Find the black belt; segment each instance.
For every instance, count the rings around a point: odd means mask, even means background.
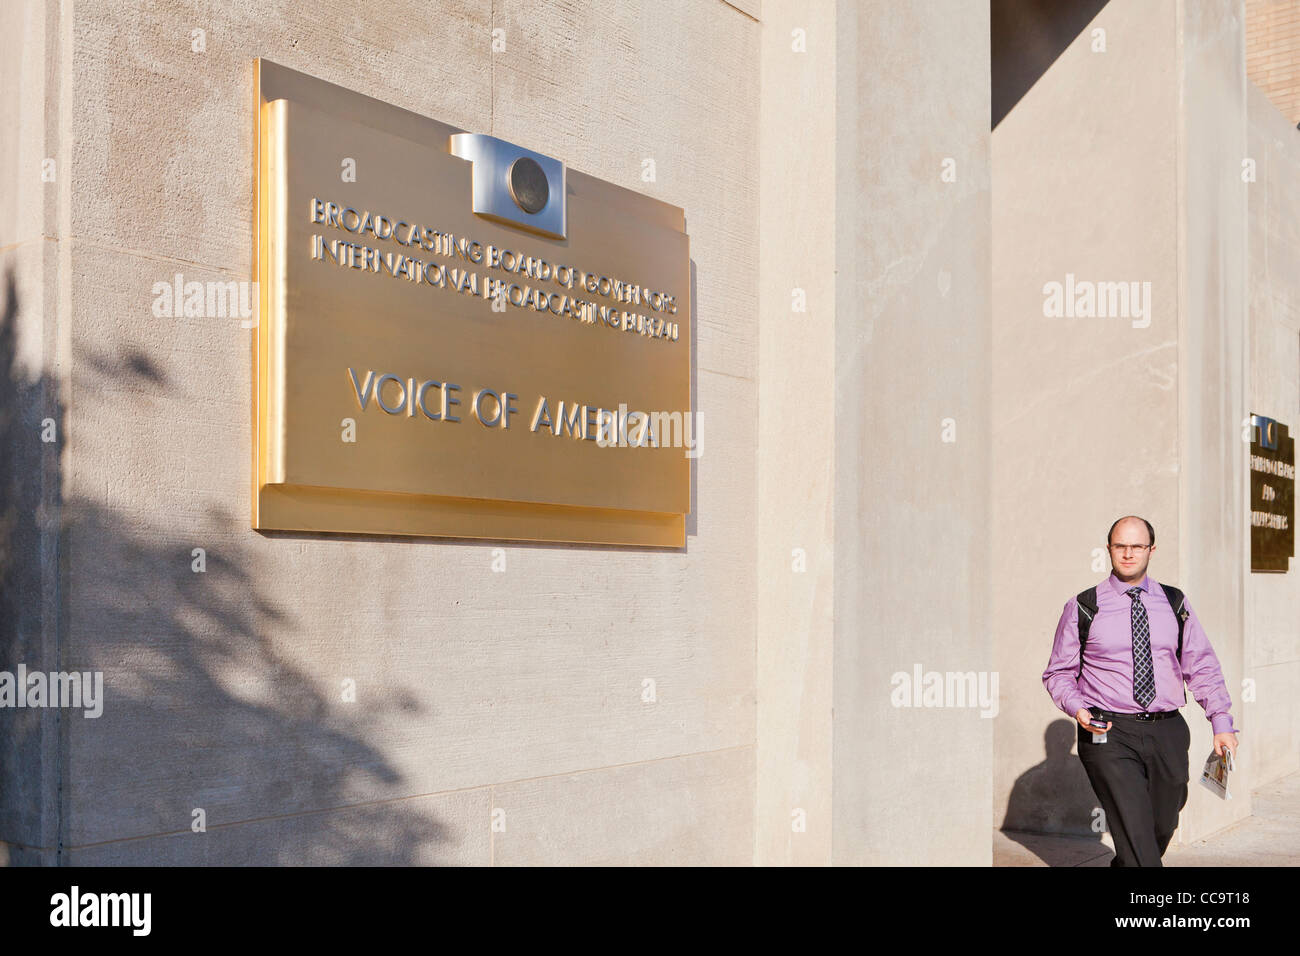
[[[1103,710],[1099,708],[1088,708],[1099,721],[1108,721],[1113,717],[1121,717],[1135,721],[1163,721],[1167,718],[1178,717],[1178,710],[1144,710],[1139,714],[1118,714],[1111,710]]]
[[[1103,711],[1099,708],[1089,707],[1090,711],[1099,719],[1107,720],[1113,717],[1131,719],[1142,721],[1150,721],[1171,718],[1178,715],[1179,710],[1151,712],[1146,711],[1132,714]]]

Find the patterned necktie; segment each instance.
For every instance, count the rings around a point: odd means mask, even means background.
[[[1145,710],[1155,697],[1154,677],[1150,643],[1149,623],[1143,603],[1140,599],[1141,587],[1132,587],[1125,592],[1132,598],[1131,613],[1133,661],[1134,666],[1133,685],[1135,701]]]

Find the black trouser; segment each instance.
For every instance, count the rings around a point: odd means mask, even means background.
[[[1105,743],[1094,744],[1090,732],[1078,727],[1078,754],[1105,814],[1107,829],[1112,833],[1116,855],[1110,866],[1162,866],[1161,858],[1172,837],[1188,795],[1190,730],[1180,712],[1168,719],[1139,720],[1134,717],[1105,711],[1104,718],[1112,723]],[[1100,708],[1092,707],[1094,715],[1103,713]]]

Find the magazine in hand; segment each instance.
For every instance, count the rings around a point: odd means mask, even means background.
[[[1232,753],[1225,747],[1221,756],[1212,752],[1207,759],[1201,779],[1201,784],[1223,799],[1232,799],[1229,789],[1229,772],[1235,769]]]

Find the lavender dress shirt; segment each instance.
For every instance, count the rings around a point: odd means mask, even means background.
[[[1143,711],[1133,694],[1133,657],[1130,597],[1125,593],[1128,587],[1112,574],[1097,586],[1098,612],[1092,622],[1085,650],[1083,673],[1079,678],[1079,648],[1076,597],[1067,600],[1058,624],[1043,683],[1056,705],[1073,720],[1079,709],[1090,705],[1118,713],[1135,713]],[[1214,733],[1235,732],[1230,711],[1231,701],[1218,660],[1189,600],[1186,606],[1190,613],[1184,626],[1182,668],[1177,661],[1177,620],[1159,583],[1146,575],[1140,585],[1148,619],[1156,696],[1147,709],[1151,711],[1177,710],[1186,702],[1183,683],[1202,707]]]

